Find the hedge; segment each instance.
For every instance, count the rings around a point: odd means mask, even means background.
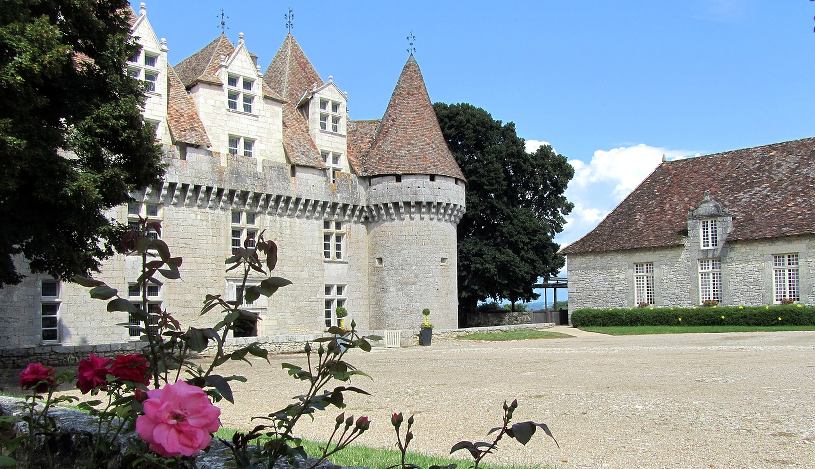
[[[668,307],[620,308],[603,308],[579,309],[573,312],[571,319],[573,326],[578,327],[682,325],[693,326],[727,325],[744,326],[798,325],[815,326],[815,306],[806,306],[798,304],[786,305],[758,306]]]

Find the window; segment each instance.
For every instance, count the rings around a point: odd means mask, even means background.
[[[339,133],[341,129],[341,103],[337,101],[333,101],[326,99],[320,99],[320,113],[319,118],[321,130],[329,130],[329,122],[331,123],[330,132]]]
[[[325,220],[323,226],[323,249],[324,259],[329,260],[343,260],[344,238],[344,227],[342,222]]]
[[[702,249],[712,249],[718,247],[718,243],[717,220],[702,220],[700,224],[700,236]]]
[[[649,305],[654,304],[654,274],[653,263],[635,263],[635,304],[640,305],[645,304]]]
[[[704,303],[707,301],[721,302],[722,295],[721,292],[721,263],[719,259],[704,259],[699,261],[699,276],[700,298],[700,303]]]
[[[240,248],[245,247],[250,249],[256,247],[256,239],[258,231],[256,227],[256,213],[251,211],[232,210],[231,215],[231,236],[230,247],[233,255],[237,254]]]
[[[249,312],[251,316],[242,315],[236,320],[233,332],[233,337],[253,337],[258,335],[257,322],[261,315],[265,312],[267,304],[266,296],[262,296],[252,301],[248,301],[244,300],[244,290],[241,286],[242,281],[236,280],[228,280],[228,296],[232,302],[241,299],[241,309]],[[258,284],[246,283],[247,288]]]
[[[128,75],[133,78],[144,82],[146,90],[153,93],[157,91],[156,85],[159,81],[159,74],[158,63],[159,55],[155,53],[145,51],[136,53],[129,60],[127,71]]]
[[[147,284],[147,299],[148,326],[151,334],[157,334],[161,315],[162,306],[162,302],[160,298],[161,292],[161,285],[155,284]],[[139,311],[143,310],[141,284],[133,282],[128,284],[128,299]],[[135,315],[131,313],[128,318],[128,333],[129,337],[139,338],[143,332],[143,325],[141,320]]]
[[[61,305],[60,292],[60,283],[52,279],[41,280],[40,311],[40,320],[41,338],[43,342],[59,342],[59,313]]]
[[[799,255],[796,253],[789,254],[773,255],[773,303],[780,304],[786,301],[800,301],[799,274]]]
[[[341,153],[336,152],[322,151],[321,154],[323,161],[326,166],[326,173],[328,180],[332,183],[336,183],[338,173],[341,172]]]
[[[241,154],[247,157],[253,157],[256,140],[251,138],[234,135],[229,135],[228,146],[228,152],[232,155],[237,155]]]
[[[325,284],[324,316],[324,321],[325,327],[329,327],[338,325],[336,314],[336,309],[339,307],[345,307],[347,290],[346,285]]]
[[[129,202],[127,209],[127,220],[129,228],[137,230],[139,226],[139,221],[141,217],[149,222],[160,222],[162,218],[161,207],[160,203],[144,202]],[[148,224],[147,229],[147,237],[151,239],[160,239],[160,232],[156,224]]]
[[[229,74],[227,81],[227,105],[229,110],[238,111],[238,103],[242,104],[241,110],[246,113],[253,113],[253,105],[255,96],[253,92],[255,88],[255,80],[237,75]]]

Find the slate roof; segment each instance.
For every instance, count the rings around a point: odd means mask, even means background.
[[[167,71],[168,90],[167,111],[167,122],[173,140],[206,148],[211,145],[193,99],[187,92],[185,87],[173,67],[168,66]]]
[[[662,163],[593,230],[579,240],[562,250],[565,255],[681,245],[687,228],[688,213],[702,202],[706,189],[733,217],[733,229],[727,237],[728,241],[752,240],[810,234],[815,233],[815,137]]]
[[[199,82],[203,82],[218,85],[224,85],[218,74],[223,58],[230,56],[236,49],[225,35],[221,34],[205,47],[183,60],[175,66],[176,71],[187,90]],[[264,97],[283,102],[283,98],[280,94],[275,92],[266,84],[262,83],[262,92]]]
[[[364,158],[365,175],[410,174],[433,174],[453,177],[464,180],[464,176],[444,140],[436,115],[434,111],[418,64],[411,53],[401,73],[370,150]]]
[[[309,133],[307,121],[299,111],[296,106],[302,96],[314,87],[322,84],[318,74],[293,36],[289,33],[264,74],[264,83],[270,90],[284,99],[283,110],[283,144],[286,155],[292,164],[321,168],[325,167],[319,152]]]
[[[347,156],[351,167],[356,174],[364,174],[364,156],[369,150],[372,144],[380,123],[380,120],[361,120],[355,121],[349,120],[347,124]]]

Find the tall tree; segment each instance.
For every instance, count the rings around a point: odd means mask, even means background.
[[[435,103],[434,107],[447,143],[467,179],[466,198],[467,210],[458,227],[458,282],[460,315],[474,311],[478,302],[488,298],[509,300],[514,303],[520,300],[528,301],[537,298],[532,288],[540,276],[555,275],[564,264],[564,257],[558,254],[559,246],[553,242],[554,236],[561,231],[572,205],[563,194],[574,173],[566,158],[558,154],[549,146],[542,146],[533,153],[526,153],[523,139],[517,136],[514,124],[496,120],[486,111],[466,103],[458,104]]]
[[[162,173],[160,148],[155,144],[154,128],[145,124],[141,113],[144,97],[143,85],[125,74],[126,61],[139,49],[129,36],[130,8],[126,0],[3,0],[0,4],[0,221],[0,285],[18,283],[22,276],[13,262],[21,255],[27,257],[31,269],[63,278],[97,268],[100,260],[113,252],[112,245],[122,227],[106,217],[104,211],[129,200],[128,191],[155,183]]]

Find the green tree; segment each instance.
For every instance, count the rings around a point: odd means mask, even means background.
[[[460,315],[474,311],[478,301],[506,299],[512,303],[537,299],[532,287],[542,275],[555,275],[564,264],[564,257],[558,254],[559,246],[553,242],[554,236],[561,231],[572,205],[563,194],[574,173],[566,158],[558,154],[549,146],[542,146],[533,153],[526,153],[523,139],[517,136],[514,124],[496,120],[486,111],[466,103],[458,104],[435,103],[434,107],[447,143],[467,179],[466,200],[467,210],[458,227],[458,282]]]
[[[113,242],[123,227],[105,217],[105,210],[129,201],[128,191],[156,183],[163,173],[160,149],[155,143],[154,129],[144,122],[141,111],[144,99],[144,85],[126,75],[126,61],[139,49],[129,36],[129,6],[126,0],[3,0],[0,4],[0,221],[0,285],[18,283],[22,277],[12,260],[20,253],[27,258],[32,270],[64,278],[96,269],[101,259],[113,253]]]

